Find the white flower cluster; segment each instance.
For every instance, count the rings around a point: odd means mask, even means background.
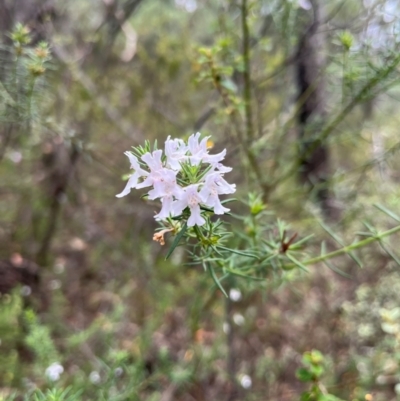
[[[155,216],[156,220],[162,220],[169,217],[179,216],[188,207],[190,211],[190,216],[187,223],[189,227],[196,225],[200,226],[204,224],[206,219],[202,218],[200,204],[212,209],[215,214],[223,214],[230,211],[220,203],[219,195],[232,193],[236,192],[236,186],[229,184],[222,176],[233,169],[219,163],[225,158],[226,150],[214,155],[208,153],[207,144],[208,138],[203,138],[200,142],[200,132],[190,136],[187,145],[182,139],[167,139],[165,143],[165,156],[162,150],[145,153],[140,160],[130,152],[124,152],[130,161],[133,171],[123,191],[116,197],[122,197],[130,193],[132,188],[138,189],[142,188],[153,187],[148,193],[149,200],[161,199],[162,205],[161,211]],[[205,171],[205,174],[200,174],[200,179],[196,182],[191,184],[182,179],[185,164],[200,167],[197,171]],[[205,170],[200,169],[204,163]]]
[[[54,362],[46,369],[45,374],[48,379],[52,381],[56,381],[59,380],[60,376],[64,371],[64,370],[63,366],[59,363],[58,362]]]

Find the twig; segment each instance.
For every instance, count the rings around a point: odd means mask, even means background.
[[[242,28],[243,44],[243,52],[244,70],[243,74],[244,82],[244,94],[243,92],[245,107],[245,115],[246,131],[247,141],[249,146],[254,138],[254,134],[252,116],[251,93],[250,66],[250,55],[249,30],[247,22],[247,17],[248,11],[247,0],[242,0],[241,11]]]
[[[366,246],[376,241],[380,241],[382,239],[395,233],[400,231],[400,225],[393,228],[383,232],[379,234],[373,235],[365,239],[344,247],[335,251],[321,255],[320,256],[311,258],[301,262],[302,265],[310,265],[330,259],[341,255],[350,253],[352,251]],[[283,268],[288,269],[293,268],[297,266],[297,265],[293,263],[289,264],[283,266]]]
[[[308,157],[319,145],[322,142],[328,138],[328,137],[343,120],[363,99],[371,91],[392,72],[396,69],[400,62],[400,55],[397,55],[391,64],[385,70],[381,70],[372,78],[368,81],[358,93],[331,121],[315,138],[312,138],[313,142],[306,150],[288,169],[284,174],[276,179],[271,185],[271,187],[288,179],[294,175],[301,164],[301,161]]]

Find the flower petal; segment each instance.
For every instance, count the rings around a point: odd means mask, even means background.
[[[192,226],[196,225],[200,226],[205,224],[205,220],[201,215],[200,205],[195,205],[190,207],[191,214],[188,220],[188,227],[192,227]]]
[[[124,189],[121,193],[116,195],[116,197],[120,198],[130,193],[131,189],[137,187],[138,184],[137,184],[139,176],[137,173],[135,173],[131,175]]]

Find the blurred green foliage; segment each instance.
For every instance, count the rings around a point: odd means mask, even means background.
[[[2,32],[0,80],[0,285],[11,289],[0,297],[0,400],[163,400],[328,400],[385,401],[399,398],[400,281],[396,261],[398,234],[349,255],[338,256],[327,269],[319,263],[309,263],[307,273],[299,268],[285,270],[286,258],[282,246],[297,258],[331,252],[347,244],[364,239],[395,227],[399,207],[398,116],[398,6],[390,9],[390,1],[326,1],[326,47],[320,50],[327,58],[325,82],[329,96],[326,120],[319,132],[331,150],[330,185],[341,217],[321,225],[321,212],[313,201],[313,191],[298,181],[297,95],[293,58],[305,24],[312,16],[306,1],[248,0],[251,94],[250,101],[243,93],[244,64],[240,1],[208,0],[194,2],[196,10],[188,11],[189,1],[142,0],[129,16],[122,8],[134,1],[52,1],[50,8],[36,7],[39,14],[31,15],[28,2],[23,2],[18,15],[9,13],[14,28]],[[229,296],[226,300],[201,268],[190,265],[186,248],[178,247],[166,262],[166,250],[150,240],[156,228],[153,215],[158,206],[134,196],[117,202],[116,197],[128,168],[122,152],[147,140],[186,137],[196,130],[213,135],[216,150],[227,147],[228,162],[234,169],[229,177],[240,189],[233,211],[241,219],[226,218],[232,230],[231,247],[275,250],[275,266],[257,282],[234,276],[222,283]],[[39,263],[39,283],[28,277],[12,281],[2,272],[15,272],[20,258]],[[246,139],[246,106],[252,106],[253,141]],[[49,379],[48,370],[55,363],[63,367],[57,381]],[[121,25],[116,38],[110,36],[113,20]],[[374,203],[383,204],[392,215],[372,207]],[[242,263],[241,255],[230,255],[233,265]],[[259,271],[263,268],[245,261],[249,271]]]

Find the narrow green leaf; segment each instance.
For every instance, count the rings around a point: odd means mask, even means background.
[[[326,243],[327,242],[323,241],[321,243],[321,256],[324,256],[326,253]]]
[[[222,199],[221,204],[224,204],[229,203],[235,201],[237,201],[237,198],[228,198],[230,199],[223,200]]]
[[[348,256],[350,256],[356,263],[360,268],[363,268],[363,265],[361,261],[358,257],[354,252],[348,252]]]
[[[356,235],[364,237],[370,237],[374,235],[370,232],[365,232],[359,231],[355,233]]]
[[[343,246],[343,242],[330,228],[330,227],[325,224],[321,221],[319,221],[319,223],[324,230],[337,242],[341,245]]]
[[[206,211],[214,213],[212,212],[214,212],[213,209],[207,207],[202,205],[200,205],[200,209]]]
[[[185,222],[185,223],[181,230],[177,235],[166,256],[165,259],[166,260],[170,257],[172,253],[178,245],[181,239],[185,233],[187,229],[187,222]]]
[[[352,279],[352,276],[344,272],[326,260],[322,262],[329,268],[329,269],[338,274],[346,278]]]
[[[352,277],[346,273],[342,271],[326,260],[322,262],[330,269],[336,273],[345,277],[351,279]],[[324,256],[326,253],[326,243],[324,240],[321,244],[321,256]]]
[[[383,205],[377,204],[372,205],[375,207],[392,218],[398,222],[400,222],[400,217],[398,216],[393,212],[389,210],[385,207]]]
[[[258,259],[258,256],[241,251],[221,246],[218,246],[217,248],[233,253],[243,256]]]
[[[279,233],[279,238],[282,240],[284,240],[283,235],[284,237],[284,233],[286,230],[285,224],[278,218],[277,221],[277,225]]]
[[[306,242],[313,237],[314,237],[314,234],[310,234],[304,238],[290,245],[289,249],[295,249],[299,247],[301,245]]]
[[[212,248],[214,251],[215,252],[219,255],[223,257],[224,255],[219,252],[218,248],[216,246],[212,246]]]
[[[234,213],[230,213],[231,216],[239,220],[240,220],[244,221],[246,218],[247,217],[241,216],[239,215]]]
[[[400,266],[400,262],[398,258],[389,248],[384,245],[382,241],[379,241],[379,243],[382,249],[395,261],[398,266]]]
[[[278,255],[279,254],[273,253],[271,254],[264,259],[263,262],[267,262],[272,259],[276,258]]]
[[[322,222],[320,221],[319,223],[324,230],[337,242],[343,247],[345,247],[346,246],[342,240],[326,225]],[[346,254],[361,268],[363,267],[362,263],[358,257],[352,252],[347,252]]]
[[[245,278],[257,281],[262,281],[266,279],[264,278],[256,277],[248,275],[247,274],[240,271],[236,269],[228,268],[224,269],[231,274]]]
[[[228,296],[215,273],[214,269],[208,263],[208,266],[207,266],[212,278],[217,286],[225,296],[226,297],[228,298]]]
[[[368,222],[364,221],[362,222],[365,227],[370,231],[370,234],[377,235],[378,231],[372,226],[368,223]]]
[[[291,261],[302,270],[306,272],[309,272],[308,268],[305,266],[299,261],[295,258],[288,252],[286,252],[286,254],[287,258]]]

